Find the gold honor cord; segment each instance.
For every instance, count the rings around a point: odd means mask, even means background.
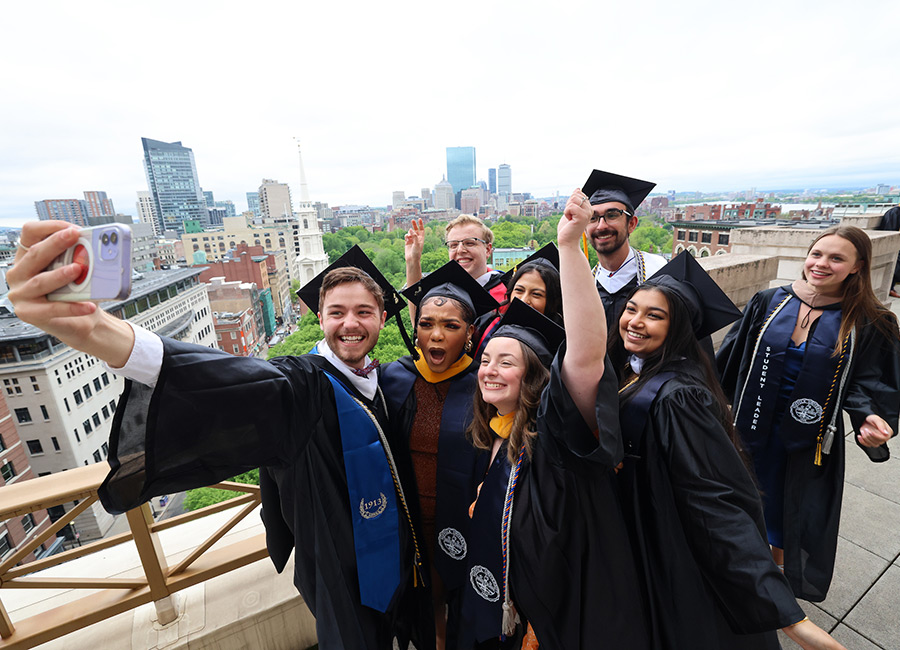
[[[840,388],[838,392],[840,394],[844,384],[842,372],[842,366],[847,355],[848,343],[851,348],[851,356],[852,354],[852,339],[853,329],[842,342],[840,355],[834,377],[829,388],[829,391],[823,406],[823,413],[817,438],[814,462],[815,466],[822,466],[823,462],[822,455],[829,453],[836,428],[834,415],[826,430],[824,413],[826,412],[839,377],[842,379]]]

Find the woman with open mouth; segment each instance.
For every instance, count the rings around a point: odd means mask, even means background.
[[[797,596],[816,603],[825,599],[833,575],[844,480],[844,411],[849,415],[857,443],[874,463],[889,459],[887,442],[897,431],[900,406],[900,347],[896,317],[880,303],[873,291],[871,278],[872,242],[863,230],[850,226],[835,226],[819,234],[809,247],[800,278],[789,285],[758,292],[748,303],[742,318],[727,335],[716,358],[722,383],[735,413],[735,423],[750,454],[762,490],[767,532],[773,555]]]
[[[417,307],[415,328],[417,358],[407,356],[382,368],[381,378],[391,422],[395,449],[409,449],[409,456],[402,463],[414,478],[408,483],[417,487],[418,499],[411,499],[426,547],[425,554],[429,559],[435,623],[437,649],[455,648],[461,588],[465,580],[466,557],[469,544],[469,521],[466,511],[475,494],[476,477],[485,470],[486,456],[478,453],[466,439],[465,432],[472,416],[472,404],[477,382],[472,354],[475,317],[497,308],[497,302],[454,260],[402,292]]]

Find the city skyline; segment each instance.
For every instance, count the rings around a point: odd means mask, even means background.
[[[410,2],[301,5],[275,2],[257,12],[236,3],[168,3],[153,12],[87,1],[77,6],[52,0],[48,5],[12,5],[9,21],[21,26],[0,43],[0,52],[18,63],[0,71],[6,101],[0,108],[0,225],[18,225],[35,217],[34,201],[80,197],[84,189],[103,188],[121,213],[133,214],[138,191],[148,190],[141,162],[140,137],[182,143],[193,150],[202,188],[244,210],[247,194],[263,177],[300,185],[294,136],[301,142],[312,200],[337,205],[389,205],[393,189],[416,195],[422,187],[434,187],[446,172],[445,148],[462,143],[477,148],[476,181],[489,181],[488,170],[507,162],[515,172],[514,189],[540,196],[569,193],[596,167],[656,181],[660,192],[869,186],[900,183],[898,104],[893,26],[900,17],[898,3],[876,0],[857,12],[831,0],[807,6],[763,0],[749,9],[694,0],[678,5],[639,3],[610,7],[580,1],[555,5],[459,3],[425,8]],[[180,32],[193,36],[173,48],[137,47],[150,34],[170,33],[176,15]],[[444,71],[464,69],[485,80],[475,95],[470,86],[444,77]],[[270,91],[251,92],[245,79],[259,79]],[[341,25],[340,47],[336,47],[334,24]],[[478,33],[472,31],[471,16],[478,15]],[[413,92],[398,93],[400,80],[406,84]]]

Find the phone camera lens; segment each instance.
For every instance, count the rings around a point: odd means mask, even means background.
[[[103,245],[105,245],[109,243],[109,235],[105,233],[101,236],[101,241]]]
[[[117,233],[114,231],[109,235],[110,241],[113,245],[117,243]]]

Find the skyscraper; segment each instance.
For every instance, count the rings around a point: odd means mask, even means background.
[[[152,199],[152,194],[148,191],[137,191],[137,209],[139,222],[151,225],[154,236],[162,236],[162,231],[159,230],[159,220],[155,213],[155,205]]]
[[[291,219],[293,215],[292,201],[289,186],[272,179],[263,179],[258,192],[261,218],[265,221]]]
[[[246,192],[246,197],[248,206],[248,210],[252,212],[257,217],[261,216],[260,208],[259,195],[258,191]]]
[[[490,194],[497,194],[497,168],[489,168],[489,177],[488,186]]]
[[[500,195],[504,195],[508,198],[512,195],[511,186],[511,169],[509,164],[500,164],[498,168],[497,193]]]
[[[405,190],[392,191],[392,209],[397,210],[403,203],[406,199]]]
[[[116,213],[112,201],[108,197],[106,192],[102,191],[85,191],[84,194],[87,211],[89,218],[114,217]]]
[[[35,207],[39,220],[60,220],[69,222],[83,227],[88,225],[88,212],[86,202],[82,200],[74,199],[50,199],[35,202]]]
[[[453,188],[451,184],[447,182],[446,178],[442,178],[442,181],[437,184],[434,189],[434,208],[442,210],[449,210],[455,207],[455,198]]]
[[[446,147],[447,163],[447,180],[451,185],[457,198],[456,207],[459,207],[458,198],[462,190],[467,189],[475,185],[476,177],[476,156],[474,147]]]
[[[201,192],[193,153],[191,149],[183,146],[180,141],[169,143],[142,138],[145,170],[151,195],[160,224],[160,231],[174,230],[180,234],[184,233],[183,223],[188,220],[196,220],[208,226],[209,218],[205,199]]]
[[[210,208],[215,207],[215,203],[214,194],[212,191],[204,191],[201,189],[203,195],[206,202],[207,207]]]

